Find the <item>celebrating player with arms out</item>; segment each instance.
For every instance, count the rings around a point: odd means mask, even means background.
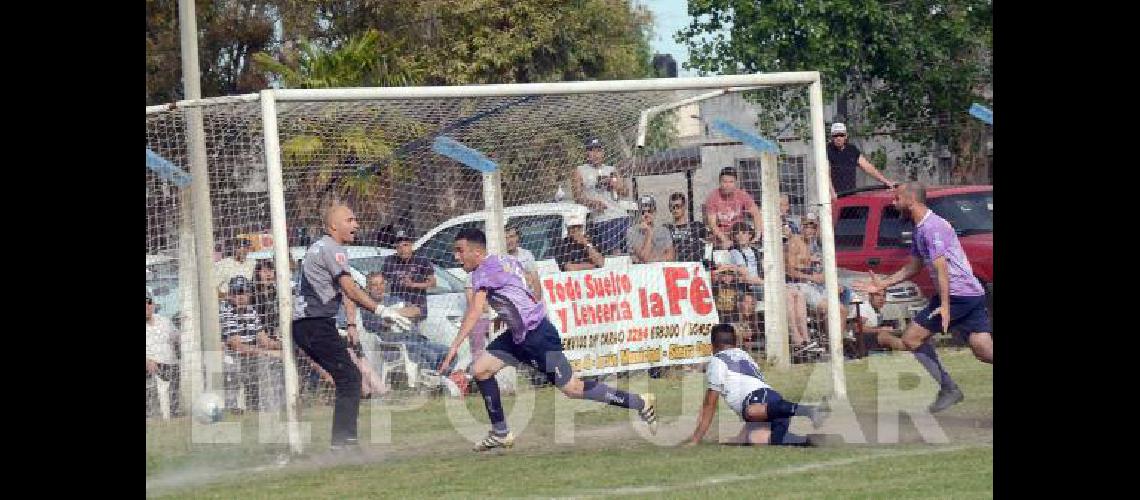
[[[993,344],[984,288],[975,276],[952,226],[926,206],[926,187],[919,182],[908,182],[896,188],[893,204],[903,216],[915,222],[911,255],[906,266],[881,281],[873,275],[870,281],[856,284],[856,288],[867,293],[881,292],[917,273],[925,263],[929,269],[937,291],[925,309],[916,314],[897,346],[912,351],[917,359],[941,386],[938,396],[928,409],[933,413],[939,412],[963,400],[964,395],[940,363],[932,342],[928,341],[933,332],[951,332],[968,343],[978,360],[993,364]]]

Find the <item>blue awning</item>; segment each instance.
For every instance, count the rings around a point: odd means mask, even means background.
[[[162,179],[173,183],[180,188],[189,186],[191,180],[191,176],[168,160],[163,158],[148,148],[146,150],[146,167],[151,170]]]

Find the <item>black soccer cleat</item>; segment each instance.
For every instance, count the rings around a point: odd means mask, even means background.
[[[938,413],[964,400],[964,394],[957,387],[948,390],[944,389],[940,390],[934,402],[927,408],[930,413]]]

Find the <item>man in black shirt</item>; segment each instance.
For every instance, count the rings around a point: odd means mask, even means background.
[[[867,173],[888,187],[893,188],[896,183],[888,179],[873,165],[866,158],[856,146],[847,143],[847,130],[845,124],[838,122],[831,125],[831,138],[826,147],[832,185],[831,195],[833,200],[837,198],[837,193],[856,189],[856,165]]]
[[[381,268],[381,272],[388,284],[390,296],[418,309],[417,313],[410,317],[414,323],[422,322],[427,315],[427,290],[437,286],[434,268],[431,262],[427,258],[413,254],[413,245],[414,239],[408,231],[401,229],[394,234],[396,254],[385,259]]]
[[[676,253],[676,262],[701,262],[704,257],[706,240],[709,236],[708,228],[700,221],[688,222],[688,210],[685,195],[679,192],[675,192],[670,196],[668,208],[673,219],[671,223],[665,225],[672,235],[674,248]]]
[[[568,235],[562,239],[555,251],[555,258],[561,271],[571,271],[600,268],[605,266],[605,258],[595,247],[585,234],[585,215],[574,214],[567,217],[567,229]]]

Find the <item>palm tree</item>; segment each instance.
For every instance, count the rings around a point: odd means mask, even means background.
[[[287,49],[284,54],[286,61],[282,62],[263,52],[254,55],[254,61],[258,68],[274,76],[287,88],[321,88],[375,86],[406,86],[421,83],[423,72],[414,59],[401,55],[401,42],[372,28],[358,35],[352,36],[342,42],[326,46],[304,39],[299,42],[295,51]]]
[[[357,205],[360,218],[367,221],[379,208],[378,198],[391,198],[383,195],[383,187],[389,186],[399,162],[393,157],[394,145],[399,143],[398,137],[423,127],[406,117],[379,117],[345,126],[331,110],[314,116],[295,114],[281,121],[283,167],[287,176],[298,180],[293,195],[299,225],[315,224],[319,208],[331,198],[341,199]],[[313,88],[414,85],[421,82],[423,73],[415,59],[401,55],[400,43],[376,30],[372,29],[328,46],[302,39],[295,50],[286,48],[281,61],[263,52],[253,56],[256,66],[287,88]]]

